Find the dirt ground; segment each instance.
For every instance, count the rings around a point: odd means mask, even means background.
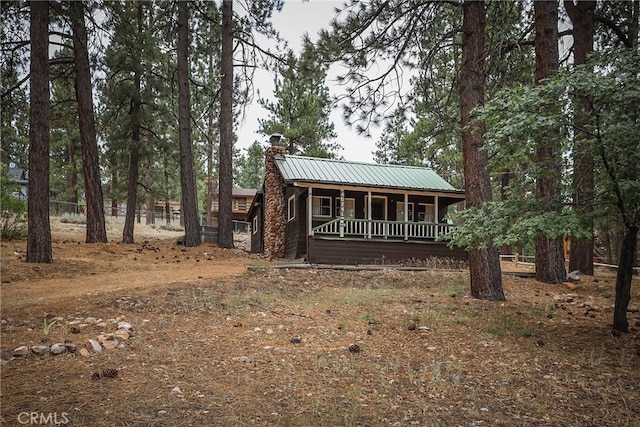
[[[1,291],[1,425],[48,424],[83,426],[273,426],[343,425],[364,426],[456,425],[551,426],[640,426],[640,316],[638,312],[640,279],[634,279],[629,317],[632,332],[615,336],[610,329],[616,273],[599,269],[595,277],[583,277],[574,286],[541,284],[532,279],[506,274],[502,277],[507,301],[498,304],[469,298],[468,271],[439,269],[412,271],[393,269],[342,271],[320,268],[280,268],[241,249],[223,250],[210,243],[188,249],[176,244],[181,233],[136,225],[136,244],[120,245],[121,227],[109,223],[110,244],[84,244],[84,225],[53,222],[53,264],[24,263],[26,241],[2,241]],[[119,347],[90,353],[90,339]],[[54,356],[48,353],[55,344],[68,342],[65,353]],[[28,356],[14,357],[14,350],[23,345],[29,349]],[[116,330],[127,322],[131,327],[124,337]],[[515,270],[513,265],[505,262],[503,270]],[[236,247],[245,244],[240,235]]]
[[[52,230],[54,263],[33,265],[24,262],[26,255],[26,241],[10,241],[2,243],[2,296],[8,301],[19,304],[30,304],[34,302],[77,297],[85,294],[156,286],[160,283],[181,282],[197,282],[244,272],[251,259],[243,249],[229,251],[220,249],[214,244],[206,243],[194,248],[186,248],[177,244],[178,238],[185,233],[178,231],[170,231],[139,224],[134,227],[135,245],[122,245],[122,224],[112,223],[107,226],[109,243],[95,245],[85,244],[85,230],[83,224],[62,223],[56,217],[52,221]],[[236,246],[244,247],[245,240],[236,240]]]

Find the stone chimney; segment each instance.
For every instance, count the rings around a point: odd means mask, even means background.
[[[273,146],[280,145],[280,141],[282,137],[282,135],[278,134],[272,134],[269,139],[269,141],[272,147]]]
[[[264,255],[271,258],[277,257],[282,258],[285,254],[286,226],[286,202],[284,194],[285,184],[274,160],[276,156],[285,154],[285,147],[276,145],[279,140],[272,136],[271,139],[272,146],[267,149],[265,153],[264,208]]]

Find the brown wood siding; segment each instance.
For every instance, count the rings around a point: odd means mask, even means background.
[[[285,257],[289,259],[296,259],[301,256],[299,248],[301,239],[303,243],[306,241],[305,226],[306,221],[304,205],[306,198],[300,196],[302,190],[296,187],[288,187],[285,191],[285,198],[287,202],[291,196],[295,196],[295,218],[292,220],[287,222],[286,226]]]
[[[298,227],[298,236],[296,244],[296,251],[295,258],[299,258],[306,257],[307,253],[308,216],[307,212],[308,202],[308,195],[307,191],[304,191],[300,193],[297,200],[298,202],[297,213],[299,220],[297,223]]]
[[[355,265],[370,264],[393,263],[414,258],[419,259],[424,259],[432,257],[467,260],[467,252],[461,248],[449,249],[445,243],[437,242],[422,243],[408,242],[396,242],[353,240],[323,239],[315,237],[309,239],[308,262],[318,264]]]
[[[253,220],[256,215],[258,217],[257,226],[257,230],[251,229],[251,244],[250,253],[262,253],[263,249],[263,227],[262,222],[263,218],[262,207],[259,207],[253,210],[252,216],[248,218],[250,226],[253,227]]]

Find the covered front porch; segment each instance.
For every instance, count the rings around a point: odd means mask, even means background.
[[[458,248],[449,248],[446,240],[440,237],[449,233],[453,225],[448,220],[449,208],[464,201],[464,194],[440,192],[392,189],[358,188],[343,186],[337,188],[321,184],[306,187],[305,207],[301,210],[305,218],[307,239],[306,258],[312,263],[345,264],[376,264],[434,257],[466,260],[467,252]]]
[[[311,237],[323,237],[357,239],[378,239],[404,241],[434,241],[441,236],[448,234],[452,226],[448,220],[449,207],[464,201],[464,195],[430,192],[404,191],[388,189],[382,191],[373,189],[316,187],[308,186],[307,191],[307,205],[306,212],[307,234]]]

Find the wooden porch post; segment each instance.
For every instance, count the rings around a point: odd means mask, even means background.
[[[313,215],[312,208],[313,210],[312,191],[312,187],[308,187],[308,235],[310,236],[314,236],[312,219]]]
[[[438,224],[440,223],[439,216],[439,210],[438,195],[434,195],[434,217],[436,225],[436,238],[440,233],[440,227]]]
[[[404,196],[404,239],[408,241],[408,193],[405,193]]]
[[[371,238],[371,215],[372,201],[371,190],[368,190],[368,211],[367,215],[368,233],[368,238]]]
[[[344,236],[344,232],[345,224],[344,219],[345,207],[344,202],[345,204],[345,193],[343,188],[341,188],[340,191],[340,237],[343,238]]]

